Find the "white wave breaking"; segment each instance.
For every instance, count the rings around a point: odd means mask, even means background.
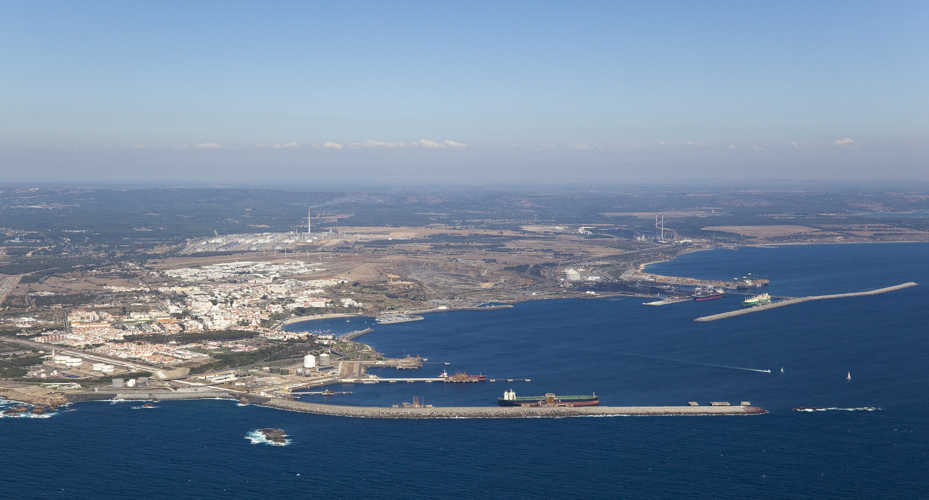
[[[247,432],[246,439],[250,440],[252,444],[261,444],[275,446],[287,446],[291,444],[291,439],[286,439],[284,443],[276,443],[265,438],[266,437],[257,430]]]

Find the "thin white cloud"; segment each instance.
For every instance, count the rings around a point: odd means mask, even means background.
[[[422,139],[413,143],[425,148],[446,148],[448,147],[444,144],[429,140]]]
[[[221,146],[220,144],[214,143],[203,143],[199,144],[195,144],[194,147],[205,149],[220,148]]]
[[[856,141],[849,138],[844,138],[833,142],[837,146],[846,146],[857,145]]]
[[[733,144],[730,144],[729,147],[730,150],[733,150],[737,148],[737,146]]]
[[[338,149],[340,150],[344,148],[341,144],[332,142],[325,142],[322,146],[323,148],[327,148]]]
[[[410,147],[410,145],[402,142],[397,142],[375,141],[369,140],[359,145],[362,147],[367,148],[379,148],[390,149],[403,148]]]
[[[446,146],[453,148],[464,148],[468,147],[467,144],[445,139],[443,142]]]
[[[756,145],[751,145],[752,149],[757,151],[761,151],[765,149],[764,147]]]
[[[551,144],[541,143],[540,142],[539,146],[549,149],[556,149],[556,146]]]
[[[658,144],[660,146],[682,146],[701,147],[708,146],[707,144],[700,142],[696,142],[686,141],[678,143],[666,141],[663,141]]]
[[[257,146],[260,147],[266,147],[274,149],[290,149],[299,148],[300,144],[296,142],[289,142],[291,143],[279,144],[266,144],[258,143]]]
[[[140,149],[145,147],[145,146],[141,144],[138,144],[131,147],[135,148],[139,148]]]
[[[590,148],[590,146],[582,144],[576,144],[572,145],[575,149],[582,150],[589,150]]]

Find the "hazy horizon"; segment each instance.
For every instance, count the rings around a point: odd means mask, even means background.
[[[924,27],[929,5],[914,0],[876,4],[847,2],[747,4],[737,2],[685,3],[473,3],[459,5],[407,2],[398,4],[278,2],[270,5],[226,2],[130,4],[115,2],[0,3],[0,57],[5,69],[0,80],[0,169],[5,183],[274,186],[384,185],[615,185],[656,182],[889,182],[929,181],[929,68],[925,64],[929,39]]]

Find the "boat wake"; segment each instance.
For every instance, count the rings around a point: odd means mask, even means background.
[[[827,408],[809,407],[810,408],[801,407],[799,408],[794,408],[794,411],[805,412],[813,412],[836,411],[866,411],[870,412],[875,411],[882,411],[882,408],[870,407],[844,408],[831,407]]]
[[[250,440],[252,444],[261,444],[273,446],[287,446],[291,444],[291,440],[289,439],[285,440],[285,443],[276,443],[265,438],[266,437],[257,430],[247,432],[246,439]]]

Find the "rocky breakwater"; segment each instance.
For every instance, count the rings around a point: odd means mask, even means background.
[[[597,416],[676,416],[753,415],[767,413],[763,408],[748,406],[666,406],[644,407],[407,407],[378,407],[346,406],[311,403],[279,399],[271,399],[260,404],[270,407],[293,411],[324,415],[364,418],[421,419],[468,418],[555,418]]]

